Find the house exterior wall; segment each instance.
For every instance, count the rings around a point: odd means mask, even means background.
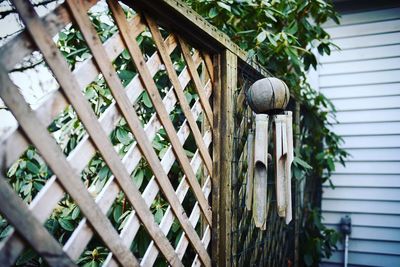
[[[337,107],[337,119],[341,124],[333,123],[333,130],[342,136],[345,142],[344,147],[352,155],[346,162],[346,168],[338,164],[331,180],[337,189],[331,189],[328,184],[323,186],[323,195],[322,206],[324,222],[328,227],[336,228],[342,216],[348,214],[352,217],[353,229],[349,244],[349,264],[355,266],[400,266],[400,8],[393,8],[342,15],[340,27],[329,23],[327,29],[336,44],[341,47],[342,51],[333,51],[331,56],[320,58],[321,65],[318,71],[312,74],[312,81]],[[343,261],[343,246],[339,244],[339,250],[328,260],[324,260],[322,266],[341,266]]]

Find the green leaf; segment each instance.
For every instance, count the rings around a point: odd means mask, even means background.
[[[73,220],[77,219],[80,213],[80,210],[78,206],[76,206],[73,210],[71,216],[71,217]]]
[[[120,205],[118,205],[114,208],[113,213],[113,218],[115,222],[120,222],[120,220],[122,213],[122,206]]]
[[[116,136],[119,142],[120,142],[125,145],[126,145],[130,144],[131,140],[127,131],[120,127],[116,129]]]
[[[27,152],[27,156],[29,159],[33,159],[35,152],[33,150],[29,149]]]
[[[59,35],[59,40],[61,41],[65,41],[67,39],[68,35],[66,33],[62,32],[60,32]]]
[[[163,211],[161,208],[158,208],[156,211],[155,215],[154,215],[156,223],[159,224],[160,224],[161,221],[163,217],[164,212]]]
[[[293,160],[293,163],[301,166],[305,169],[312,169],[312,165],[311,167],[307,162],[304,161],[300,158],[296,156],[295,156]]]
[[[74,230],[74,226],[72,222],[70,222],[72,221],[67,219],[61,218],[59,218],[58,221],[61,227],[66,230],[68,231],[72,231]]]
[[[141,168],[140,171],[139,169],[135,175],[134,174],[133,180],[137,188],[141,188],[140,187],[142,184],[144,177],[144,172]]]
[[[332,159],[333,158],[327,158],[327,162],[329,171],[334,171],[335,169],[335,165]]]
[[[153,106],[151,101],[149,97],[147,92],[144,92],[143,95],[142,99],[144,104],[146,107],[151,108]]]
[[[212,19],[213,18],[217,16],[218,15],[218,11],[217,8],[214,7],[210,9],[208,15],[208,17]]]
[[[258,43],[262,43],[267,37],[267,32],[263,30],[264,31],[262,31],[258,34],[256,38]]]
[[[29,161],[26,163],[26,167],[31,173],[35,174],[39,174],[40,170],[38,166],[35,164]]]
[[[223,2],[222,1],[218,1],[217,4],[222,8],[230,12],[231,12],[231,7]]]
[[[121,80],[130,81],[135,75],[136,74],[132,71],[124,70],[120,70],[118,73],[119,76]]]
[[[109,169],[110,168],[106,165],[102,167],[99,172],[98,175],[100,179],[101,180],[102,180],[108,177]]]
[[[129,51],[126,49],[122,52],[122,57],[127,60],[130,60],[131,58]]]

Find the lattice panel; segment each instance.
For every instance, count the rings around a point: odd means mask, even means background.
[[[97,237],[105,247],[101,252],[106,255],[101,263],[106,266],[151,266],[155,264],[182,266],[184,257],[194,266],[211,266],[211,260],[207,249],[211,239],[211,209],[208,201],[211,191],[212,158],[209,151],[212,141],[213,112],[210,103],[213,79],[213,67],[209,54],[191,48],[182,37],[162,30],[150,16],[141,15],[113,0],[100,3],[108,8],[111,34],[102,40],[88,15],[88,10],[96,5],[97,1],[80,1],[68,0],[46,16],[39,18],[32,5],[27,1],[14,0],[13,4],[27,28],[9,43],[0,49],[1,60],[0,69],[1,81],[0,96],[17,120],[19,127],[0,143],[0,188],[1,214],[13,228],[0,243],[0,262],[2,266],[13,265],[30,246],[51,266],[82,264],[87,246]],[[60,86],[35,110],[30,107],[9,75],[15,65],[35,50],[39,51]],[[9,184],[6,174],[31,145],[38,150],[38,155],[51,170],[52,174],[34,196],[32,201],[22,200]],[[54,40],[64,40],[61,32],[67,27],[74,27],[81,35],[80,41],[86,44],[88,56],[72,67],[58,48]],[[62,201],[74,203],[70,215],[81,220],[71,229],[69,234],[56,240],[43,225],[52,217]],[[68,108],[82,129],[73,148],[64,148],[49,131]],[[109,90],[112,96],[107,103],[94,103],[88,95],[95,81],[103,81],[102,90]],[[144,254],[138,256],[133,245],[142,227],[150,239]],[[121,202],[126,212],[123,224],[119,222],[116,228],[110,210]],[[144,164],[153,175],[142,185],[137,183],[138,169]],[[90,181],[80,179],[84,173],[86,178],[91,175],[105,179],[101,188],[90,187]],[[115,66],[121,55],[133,66],[133,70],[116,70]],[[163,75],[168,78],[169,87],[159,89],[155,78]],[[144,35],[151,44],[152,54],[148,55],[139,41]],[[152,214],[151,208],[161,201],[166,208],[162,214]],[[169,234],[175,224],[182,233],[173,243]],[[167,144],[161,149],[155,148],[155,142],[161,138]],[[180,57],[183,67],[177,72],[176,57]],[[188,100],[185,90],[192,90],[195,96]],[[95,161],[101,167],[99,172],[91,170]],[[188,156],[186,151],[188,144],[195,150]],[[179,177],[170,175],[173,169],[178,169]],[[123,142],[116,145],[112,136]],[[143,107],[143,97],[146,97],[147,107]],[[185,204],[189,194],[193,199]],[[66,229],[70,225],[59,221]]]

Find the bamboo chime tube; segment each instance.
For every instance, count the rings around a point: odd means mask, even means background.
[[[256,117],[255,135],[254,158],[253,197],[253,217],[256,227],[264,230],[266,229],[267,211],[267,177],[268,155],[268,126],[269,116],[265,114],[257,114]]]

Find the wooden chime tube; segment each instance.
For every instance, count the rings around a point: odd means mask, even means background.
[[[286,113],[285,111],[286,117],[286,126],[287,148],[287,153],[285,165],[286,193],[286,206],[287,204],[285,218],[286,224],[289,224],[292,219],[292,204],[291,181],[291,176],[292,178],[291,169],[291,165],[293,161],[294,156],[293,147],[293,140],[292,117],[292,113],[291,111],[287,111]]]
[[[285,173],[285,165],[287,153],[286,123],[286,115],[276,115],[274,119],[275,129],[274,147],[275,151],[275,178],[277,209],[279,217],[285,217],[287,205],[286,206]]]
[[[268,155],[268,126],[269,116],[265,114],[257,114],[255,119],[256,123],[255,132],[254,155],[254,166],[253,189],[253,218],[256,226],[262,230],[266,230],[267,212],[267,177]]]
[[[246,208],[247,210],[251,210],[252,206],[253,192],[253,184],[254,164],[254,134],[253,130],[250,130],[250,131],[247,138],[247,160],[248,168],[247,166],[246,187],[246,197],[245,202]]]

